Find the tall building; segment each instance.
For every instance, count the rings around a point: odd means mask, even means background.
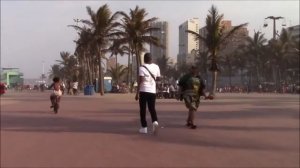
[[[222,46],[220,46],[219,54],[222,55],[226,55],[230,54],[234,51],[241,45],[246,43],[246,38],[248,37],[249,33],[246,27],[242,27],[242,28],[238,30],[229,38],[228,38]],[[221,24],[224,28],[224,30],[223,30],[225,34],[234,28],[230,20],[223,20],[221,23]],[[207,50],[207,48],[203,42],[201,40],[199,46],[200,52],[203,52]],[[199,34],[204,37],[206,36],[207,32],[206,27],[202,27],[204,28],[199,29]]]
[[[247,42],[246,39],[249,35],[249,33],[246,27],[241,27],[243,28],[238,29],[232,36],[228,38],[225,42],[220,48],[220,53],[219,51],[220,56],[230,55],[231,54],[235,51],[242,45],[246,45]],[[225,20],[220,23],[224,26],[224,30],[225,34],[230,31],[235,27],[233,25],[232,27],[231,21],[227,20]]]
[[[220,46],[219,50],[217,53],[217,57],[220,58],[224,58],[232,56],[232,55],[240,46],[241,45],[245,45],[247,42],[247,38],[249,34],[247,29],[246,27],[242,27],[242,28],[238,30]],[[218,80],[218,85],[222,87],[223,87],[228,84],[229,78],[226,74],[225,71],[221,70],[222,72],[219,76],[217,80]],[[235,76],[231,76],[232,84],[244,84],[245,82],[245,77],[241,78],[239,74],[238,76],[239,71],[234,71],[236,72]],[[232,25],[231,21],[227,20],[225,20],[221,22],[221,23],[224,28],[223,31],[225,35],[227,33],[235,27]],[[203,41],[200,41],[200,43],[199,48],[200,52],[206,52],[207,48]],[[207,32],[206,27],[204,27],[199,30],[199,34],[204,37],[206,36]],[[209,74],[206,78],[208,86],[209,85],[211,85],[211,77]],[[206,58],[207,62],[210,67],[210,61],[209,57]],[[224,68],[224,66],[220,66],[221,61],[218,61],[219,68]],[[211,55],[209,53],[207,56]]]
[[[153,22],[151,25],[151,27],[159,28],[160,30],[155,31],[151,32],[151,36],[157,37],[159,39],[160,43],[160,44],[164,46],[164,48],[159,47],[152,44],[150,44],[150,53],[152,54],[153,60],[155,63],[158,58],[162,58],[164,56],[169,57],[168,44],[168,24],[166,21],[161,21],[159,22]]]
[[[195,31],[193,32],[198,32],[199,30],[199,19],[197,18],[191,18],[193,19],[189,19],[185,22],[179,26],[179,52],[177,58],[177,63],[180,64],[186,63],[189,64],[193,64],[191,63],[195,62],[195,50],[198,50],[199,48],[199,41],[195,40],[194,34],[193,36],[192,34],[185,32],[188,30]]]

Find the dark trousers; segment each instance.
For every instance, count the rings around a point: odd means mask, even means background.
[[[139,98],[140,114],[140,118],[142,127],[147,127],[146,114],[146,105],[148,105],[148,108],[151,115],[152,121],[152,122],[157,121],[157,116],[156,112],[155,107],[156,94],[152,93],[142,92],[139,93]]]
[[[59,105],[60,100],[60,96],[52,95],[50,95],[50,98],[52,106],[54,106],[55,102],[56,97],[57,98],[57,102]]]

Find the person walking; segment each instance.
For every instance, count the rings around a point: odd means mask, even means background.
[[[152,58],[150,53],[146,53],[144,56],[144,65],[140,66],[139,69],[139,73],[138,84],[135,99],[139,100],[140,116],[141,127],[139,130],[140,133],[148,133],[146,117],[146,106],[148,106],[149,111],[151,115],[152,123],[152,133],[157,134],[159,126],[158,123],[157,115],[155,107],[156,95],[156,81],[160,81],[160,70],[159,66],[153,63],[152,62]]]
[[[50,108],[54,108],[55,115],[56,114],[57,114],[60,101],[62,94],[62,90],[61,81],[59,77],[55,77],[53,78],[53,82],[49,87],[49,89],[53,88],[53,91],[50,96],[51,105]],[[56,105],[57,107],[54,106]]]
[[[203,92],[205,88],[205,85],[202,79],[198,74],[198,70],[196,66],[193,66],[190,68],[190,72],[180,78],[179,83],[180,90],[181,94],[180,98],[181,102],[183,99],[185,103],[185,105],[189,111],[186,126],[192,129],[196,129],[196,125],[194,123],[194,116],[199,106],[200,102],[200,97],[201,95],[205,95]]]
[[[73,95],[78,95],[78,81],[74,80],[72,84],[72,87]]]

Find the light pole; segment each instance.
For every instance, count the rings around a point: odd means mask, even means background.
[[[284,18],[280,16],[276,17],[272,16],[269,16],[264,19],[269,19],[273,20],[273,37],[272,41],[274,40],[275,42],[276,38],[276,20],[282,19]],[[279,70],[278,65],[276,66],[273,65],[273,76],[275,84],[276,89],[277,91],[278,86],[278,82],[277,78],[278,80],[277,76],[278,78],[278,73],[281,73],[277,70]],[[264,27],[267,27],[267,25],[265,22]],[[285,26],[284,23],[283,26]]]
[[[269,19],[273,20],[273,38],[275,41],[276,37],[276,20],[282,19],[284,18],[280,16],[276,17],[272,16],[269,16],[264,19]],[[264,27],[267,27],[269,25],[267,24],[265,22]]]
[[[42,82],[45,83],[44,79],[45,77],[45,70],[44,72],[45,63],[46,62],[42,61]]]
[[[74,22],[76,22],[76,26],[78,26],[78,23],[82,20],[78,19],[73,19]]]

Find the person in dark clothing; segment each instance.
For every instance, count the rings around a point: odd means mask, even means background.
[[[188,73],[180,78],[179,83],[180,91],[181,93],[180,100],[184,100],[185,104],[189,111],[186,126],[187,126],[192,129],[194,129],[197,127],[194,123],[194,116],[199,106],[200,102],[200,96],[205,95],[204,93],[205,85],[202,79],[198,74],[198,70],[196,66],[192,66],[189,73]]]

